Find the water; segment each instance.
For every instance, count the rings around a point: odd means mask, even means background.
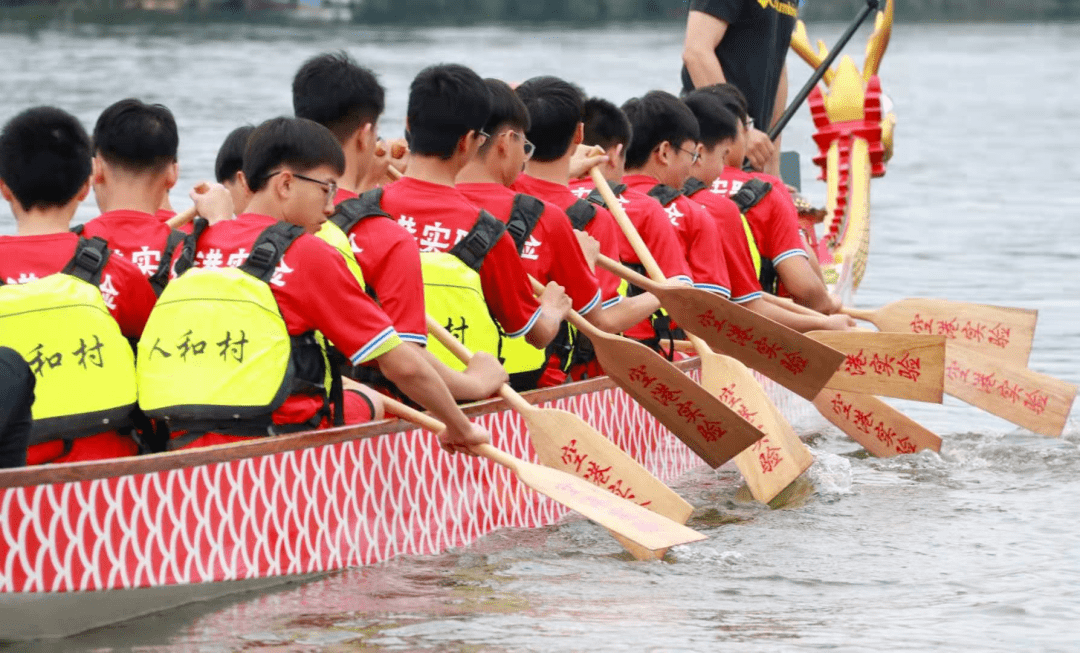
[[[13,651],[401,651],[427,648],[473,651],[619,650],[836,651],[1070,651],[1080,648],[1080,507],[1080,431],[1074,414],[1061,440],[1033,435],[949,398],[944,406],[896,402],[905,412],[944,437],[943,451],[885,460],[869,459],[839,433],[815,421],[799,425],[819,459],[810,474],[817,490],[801,504],[778,512],[738,500],[738,476],[732,469],[694,471],[675,487],[698,509],[691,523],[711,539],[676,549],[663,564],[632,563],[603,531],[577,519],[544,530],[498,532],[472,547],[429,558],[405,558],[266,593],[183,608],[56,643],[12,646]],[[1030,366],[1036,370],[1079,383],[1080,266],[1074,248],[1080,240],[1079,133],[1072,83],[1080,61],[1079,26],[897,26],[881,74],[901,121],[888,177],[874,182],[871,263],[857,301],[874,307],[908,295],[1037,307],[1041,315]],[[53,103],[74,111],[89,127],[105,105],[129,95],[166,103],[175,111],[181,130],[181,182],[172,195],[174,206],[187,207],[184,188],[211,175],[217,145],[234,126],[290,112],[290,77],[305,58],[323,50],[344,49],[379,72],[389,92],[383,135],[401,135],[408,80],[428,63],[458,60],[486,75],[518,80],[542,73],[560,74],[617,103],[654,87],[677,91],[681,27],[662,25],[573,32],[500,28],[397,30],[213,27],[97,29],[0,35],[0,118],[31,104]],[[825,196],[807,163],[814,154],[808,116],[803,112],[786,131],[784,146],[802,153],[804,191],[819,203]],[[811,37],[834,42],[843,25],[812,25]],[[807,65],[791,58],[792,95],[809,73]],[[97,214],[88,202],[77,214],[82,221]],[[0,219],[0,233],[14,231],[6,212]],[[848,50],[859,55],[865,31]]]

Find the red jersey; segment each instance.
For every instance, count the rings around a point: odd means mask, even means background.
[[[703,206],[708,214],[715,220],[723,248],[731,285],[731,300],[736,303],[745,303],[762,297],[762,289],[754,265],[741,215],[737,206],[730,199],[702,188],[689,198]]]
[[[544,284],[553,281],[564,287],[575,311],[583,316],[600,304],[601,293],[598,281],[590,269],[574,233],[568,217],[555,205],[545,202],[544,210],[520,252],[521,261],[526,272]],[[474,205],[487,210],[504,223],[509,223],[516,193],[509,188],[497,183],[468,183],[456,185],[458,189]]]
[[[60,272],[74,256],[78,238],[74,233],[65,233],[28,236],[0,236],[0,276],[7,284],[22,284]],[[105,303],[124,336],[138,339],[157,299],[148,281],[133,264],[116,255],[110,256],[103,270],[99,288]],[[63,456],[64,445],[60,440],[30,446],[27,455],[28,466],[50,462],[71,462],[95,460],[135,455],[139,452],[135,441],[113,430],[74,440],[71,451]]]
[[[383,310],[391,320],[401,340],[427,346],[427,332],[424,305],[424,291],[418,246],[413,236],[394,220],[372,218],[359,221],[347,234],[356,260],[360,267],[366,284],[374,291]],[[345,189],[339,189],[334,199],[335,205],[359,195]]]
[[[155,217],[157,218],[159,222],[165,223],[177,215],[176,212],[168,209],[163,209],[159,208],[155,213]]]
[[[290,335],[296,336],[314,330],[321,331],[354,365],[377,358],[401,343],[390,320],[361,288],[337,251],[319,238],[305,234],[299,237],[286,252],[269,284]],[[196,267],[238,267],[246,261],[251,247],[263,231],[276,222],[272,217],[256,214],[242,214],[235,219],[220,222],[208,227],[198,241]],[[321,398],[307,395],[293,395],[274,413],[273,420],[279,424],[296,424],[310,420],[323,405]]]
[[[82,234],[87,237],[100,237],[106,240],[114,253],[132,262],[147,278],[157,272],[171,229],[154,215],[132,210],[116,210],[107,212],[83,225]]]
[[[695,287],[719,294],[725,297],[731,297],[730,283],[722,247],[715,222],[698,203],[692,201],[681,194],[664,208],[682,243],[685,257],[689,264]],[[629,188],[646,194],[660,182],[649,175],[628,175],[622,180]]]
[[[681,242],[665,211],[658,201],[645,194],[627,187],[620,193],[616,194],[617,199],[667,279],[692,284],[689,265],[684,255]],[[642,264],[629,242],[620,229],[620,260],[625,263]],[[587,197],[595,188],[591,179],[587,180],[571,180],[571,190],[579,197]]]
[[[523,173],[515,181],[512,187],[515,191],[530,195],[551,203],[565,211],[579,199],[569,187],[533,177]],[[616,222],[607,210],[601,207],[596,207],[596,214],[593,220],[586,226],[585,231],[599,242],[600,253],[617,261],[620,255],[619,236],[621,232]],[[618,291],[621,284],[621,279],[608,271],[598,268],[595,274],[600,284],[603,306],[607,308],[617,304],[622,298]]]
[[[792,256],[808,256],[799,232],[798,213],[789,196],[786,200],[782,193],[770,192],[745,214],[762,257],[771,260],[774,266]],[[755,176],[732,167],[725,167],[721,175],[712,185],[711,192],[729,197],[739,190],[743,184]]]
[[[396,218],[399,225],[415,238],[421,252],[447,252],[469,232],[475,224],[480,210],[454,188],[413,178],[405,177],[384,187],[381,208]],[[509,337],[520,337],[527,333],[539,318],[540,305],[533,293],[512,238],[505,233],[483,259],[479,272],[481,284],[488,307]]]

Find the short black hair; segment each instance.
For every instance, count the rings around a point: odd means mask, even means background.
[[[591,98],[585,102],[584,111],[584,145],[599,146],[608,151],[619,145],[623,145],[624,149],[628,148],[632,139],[633,131],[630,123],[624,112],[612,102],[601,98]]]
[[[504,125],[527,132],[531,125],[528,109],[510,86],[502,80],[489,78],[483,81],[492,96],[491,113],[485,125],[485,131],[493,136],[496,130]]]
[[[343,142],[366,124],[376,122],[385,109],[385,91],[372,71],[358,64],[345,52],[320,54],[306,61],[296,73],[292,86],[293,109],[297,117],[310,119],[330,129],[339,142]]]
[[[265,187],[270,173],[280,166],[287,166],[297,172],[303,173],[324,165],[331,167],[339,175],[344,173],[345,161],[341,146],[327,128],[313,121],[301,118],[278,117],[267,121],[255,128],[248,140],[243,156],[243,169],[248,186],[252,193],[257,193]]]
[[[723,100],[714,93],[704,92],[696,90],[686,96],[683,101],[694,115],[698,122],[700,134],[700,142],[708,149],[714,148],[718,143],[733,139],[737,137],[740,119],[735,113],[728,109]]]
[[[744,94],[735,85],[728,83],[720,83],[699,88],[697,91],[711,94],[720,99],[728,110],[735,114],[745,124],[749,118],[747,101]]]
[[[255,129],[253,125],[245,125],[235,129],[227,136],[219,149],[215,163],[215,177],[218,182],[222,183],[233,179],[237,172],[243,170],[244,152],[248,139]]]
[[[526,137],[536,146],[531,159],[540,162],[556,161],[566,154],[573,140],[578,124],[582,122],[584,115],[585,95],[581,88],[567,81],[551,76],[542,76],[530,79],[517,87],[516,92],[528,109],[531,125]]]
[[[697,141],[700,136],[697,120],[688,107],[675,96],[667,92],[654,90],[639,98],[631,99],[624,104],[622,109],[630,121],[634,136],[626,155],[626,165],[630,170],[644,166],[652,152],[665,141],[678,148],[688,140]]]
[[[461,138],[470,132],[482,130],[487,122],[492,108],[491,94],[481,78],[470,68],[457,64],[439,64],[423,69],[411,83],[407,110],[409,147],[413,153],[422,156],[437,156],[443,159],[450,159]]]
[[[177,160],[178,134],[176,122],[170,110],[161,104],[147,104],[137,99],[129,98],[117,102],[104,110],[97,120],[93,133],[94,153],[102,156],[107,163],[135,172],[156,172]]]
[[[75,197],[90,177],[92,153],[90,138],[77,118],[61,109],[49,106],[40,106],[23,111],[8,122],[0,133],[0,178],[9,187],[23,209],[56,207],[65,205]]]

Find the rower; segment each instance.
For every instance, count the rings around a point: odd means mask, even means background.
[[[92,182],[96,201],[103,214],[75,229],[88,238],[99,237],[105,240],[114,253],[132,262],[149,280],[159,295],[168,279],[168,264],[183,236],[181,232],[171,229],[156,213],[165,202],[169,191],[176,183],[178,175],[177,153],[178,139],[176,123],[170,111],[162,105],[148,105],[136,99],[124,99],[110,106],[99,116],[93,134],[94,153]],[[213,193],[226,193],[221,187]]]
[[[476,155],[457,176],[457,187],[473,204],[489,211],[507,225],[516,245],[526,272],[544,283],[555,282],[564,287],[578,313],[603,330],[618,333],[633,325],[636,314],[617,315],[617,309],[604,309],[601,305],[601,290],[592,268],[584,253],[568,216],[558,206],[531,196],[514,192],[510,187],[520,174],[534,147],[524,136],[529,127],[529,111],[511,88],[501,80],[489,79],[484,81],[492,96],[492,113],[483,130],[492,135],[479,149]],[[504,346],[503,354],[515,388],[520,390],[541,385],[556,385],[564,380],[568,352],[550,348],[547,353],[527,346],[514,347],[512,342]],[[586,233],[578,232],[582,237],[592,240]]]
[[[471,401],[490,397],[509,377],[492,353],[478,351],[462,373],[448,366],[427,350],[423,279],[418,245],[413,236],[394,220],[368,212],[358,194],[373,189],[386,170],[386,163],[377,156],[377,122],[384,108],[385,92],[372,71],[359,65],[343,52],[315,56],[304,63],[295,75],[292,88],[293,104],[297,117],[310,119],[329,129],[341,145],[345,159],[345,172],[341,177],[334,202],[337,208],[325,229],[341,229],[349,244],[345,255],[354,258],[361,271],[364,286],[391,319],[403,343],[416,349],[436,370],[458,400]],[[349,376],[400,398],[402,394],[378,371],[378,366],[371,363],[349,369]]]
[[[243,153],[248,139],[255,128],[251,125],[243,125],[233,130],[223,142],[218,152],[215,162],[215,177],[218,183],[222,184],[231,195],[235,213],[242,213],[250,200],[251,195],[243,175]]]
[[[533,154],[527,162],[525,171],[513,184],[514,190],[552,203],[565,211],[575,229],[586,232],[598,241],[601,254],[617,260],[619,256],[620,231],[609,211],[577,197],[570,188],[572,161],[583,139],[585,95],[579,87],[558,78],[547,76],[530,79],[514,90],[528,110],[530,123],[526,136],[535,146]],[[655,298],[647,294],[625,299],[618,291],[622,280],[606,270],[598,269],[595,274],[600,284],[602,306],[605,312],[610,312],[612,321],[632,326],[659,308]],[[591,346],[585,337],[575,337],[574,352],[570,355],[574,362],[569,371],[574,380],[601,375],[603,371],[592,354]]]
[[[90,139],[76,118],[54,107],[37,107],[25,111],[9,121],[0,134],[0,191],[16,217],[17,236],[0,236],[0,343],[17,351],[28,363],[36,382],[32,430],[26,460],[30,465],[103,459],[135,455],[140,449],[132,428],[137,424],[148,425],[137,415],[134,358],[128,339],[139,338],[156,298],[146,278],[131,262],[113,253],[101,239],[81,238],[68,230],[78,205],[89,194],[92,159]]]
[[[332,212],[336,181],[344,169],[344,156],[334,136],[325,127],[304,119],[276,118],[260,125],[250,136],[244,155],[244,175],[253,194],[245,214],[209,226],[200,219],[186,240],[174,268],[178,274],[156,306],[139,345],[139,401],[149,416],[170,420],[174,430],[188,431],[172,441],[171,448],[197,446],[345,423],[360,423],[379,416],[380,402],[357,387],[339,396],[336,376],[327,374],[324,350],[313,334],[318,330],[355,364],[373,359],[400,389],[448,425],[438,440],[447,451],[467,451],[467,446],[489,441],[487,432],[467,420],[434,370],[412,349],[403,346],[387,315],[366,295],[344,261],[327,243],[313,236]],[[228,267],[211,267],[207,262],[211,254]]]
[[[35,377],[28,364],[17,351],[7,347],[0,347],[0,470],[25,466],[32,428],[32,405],[34,401]]]
[[[598,167],[668,281],[693,285],[689,265],[683,253],[682,244],[666,212],[656,199],[636,190],[629,189],[622,181],[625,174],[625,154],[633,136],[630,122],[620,108],[605,99],[593,98],[586,101],[583,137],[583,144],[603,148],[609,160]],[[640,341],[654,349],[658,348],[661,340],[670,338],[670,319],[660,312],[625,331],[624,335]],[[600,206],[606,206],[591,178],[571,180],[570,186],[576,194]],[[645,269],[626,236],[620,233],[620,261],[644,275]],[[626,288],[631,296],[644,292],[632,285]]]
[[[820,273],[815,271],[816,259],[811,263],[812,253],[807,251],[807,246],[799,230],[798,213],[785,186],[774,177],[766,177],[758,173],[746,173],[741,168],[742,162],[736,158],[745,155],[746,140],[745,103],[730,84],[701,88],[695,93],[712,93],[721,98],[728,109],[739,115],[738,133],[729,148],[725,166],[710,190],[733,199],[747,219],[761,258],[761,284],[765,291],[774,294],[788,294],[799,304],[826,314],[835,314],[842,306],[842,300],[829,294]]]
[[[733,288],[733,301],[797,331],[804,332],[815,330],[845,330],[854,324],[853,320],[843,315],[809,315],[765,300],[758,277],[760,257],[755,261],[756,248],[751,250],[752,233],[735,203],[724,195],[708,190],[723,169],[729,152],[737,137],[740,119],[725,107],[723,102],[714,94],[696,91],[686,97],[684,101],[698,121],[702,156],[691,169],[691,177],[684,186],[684,195],[703,206],[708,214],[715,220],[724,244],[726,261]]]

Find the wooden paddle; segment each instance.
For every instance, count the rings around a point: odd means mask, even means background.
[[[717,468],[763,437],[763,433],[700,386],[656,352],[637,342],[601,331],[572,310],[567,317],[568,321],[589,338],[604,372],[713,468]],[[534,279],[530,278],[535,294],[540,295],[545,288]]]
[[[845,360],[845,355],[765,317],[731,302],[716,294],[680,284],[662,284],[655,282],[602,255],[596,260],[601,267],[656,296],[665,309],[683,330],[700,337],[712,348],[736,359],[807,399],[815,397]]]
[[[869,395],[838,390],[824,390],[813,402],[820,413],[870,453],[878,457],[889,457],[917,452],[924,449],[940,451],[942,439],[879,399]]]
[[[499,390],[500,395],[526,422],[534,449],[542,464],[580,477],[679,523],[685,524],[693,512],[693,507],[618,446],[575,414],[563,410],[536,408],[505,383]],[[467,365],[473,353],[428,314],[427,319],[428,330],[446,349]],[[661,558],[664,551],[651,552],[615,534],[616,538],[638,559]]]
[[[166,221],[167,226],[171,229],[178,229],[194,219],[197,214],[197,210],[194,206],[174,216]]]
[[[1077,393],[1077,387],[1053,377],[1041,374],[990,356],[983,355],[983,350],[975,350],[958,341],[949,341],[946,348],[945,392],[970,404],[1037,433],[1057,437],[1061,435]]]
[[[568,473],[523,461],[488,444],[472,447],[473,452],[511,470],[522,483],[648,550],[658,550],[705,539],[704,535]],[[432,417],[385,396],[382,401],[390,412],[433,432],[443,431],[444,425]]]
[[[846,354],[846,361],[826,384],[827,388],[934,403],[943,403],[946,346],[944,336],[920,334],[885,333],[866,331],[816,331],[805,334]]]
[[[714,353],[705,342],[691,334],[690,339],[702,360],[702,387],[753,424],[766,435],[748,449],[743,450],[734,459],[755,499],[767,504],[775,498],[813,464],[813,457],[766,395],[747,368],[736,360]],[[610,188],[598,169],[594,168],[591,173],[596,185],[600,189],[637,256],[653,279],[659,281],[664,279],[664,274],[622,207],[612,194]]]
[[[932,299],[910,298],[891,303],[874,311],[843,308],[843,312],[857,319],[872,322],[882,331],[913,333],[928,333],[945,336],[951,342],[961,343],[971,350],[990,355],[1019,367],[1027,367],[1037,318],[1037,311],[1024,309]]]

